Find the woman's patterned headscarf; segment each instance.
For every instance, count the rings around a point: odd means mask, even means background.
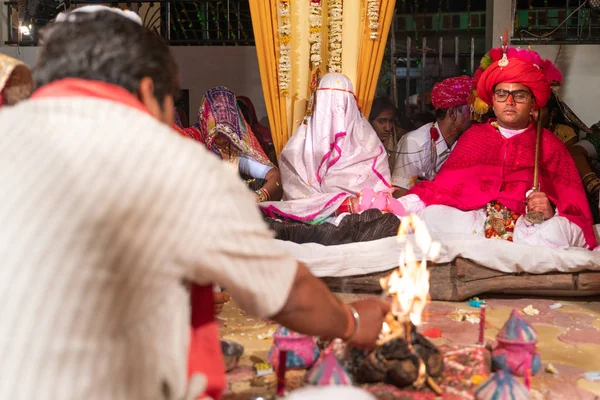
[[[21,61],[0,53],[0,107],[4,104],[12,105],[28,97],[31,93],[33,85],[32,73],[28,67]]]
[[[235,96],[233,92],[225,87],[216,87],[206,92],[200,106],[198,114],[198,121],[194,127],[198,129],[200,135],[200,139],[206,146],[210,150],[221,157],[221,153],[216,142],[217,137],[221,136],[227,140],[228,144],[237,150],[239,154],[247,156],[265,165],[272,165],[255,136],[244,119],[237,105]]]

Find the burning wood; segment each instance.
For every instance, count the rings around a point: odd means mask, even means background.
[[[400,387],[412,385],[420,390],[427,384],[438,396],[442,392],[432,378],[441,375],[443,368],[442,356],[436,347],[415,330],[421,324],[423,311],[429,299],[429,272],[427,268],[427,260],[437,257],[441,246],[432,240],[424,223],[417,216],[403,217],[399,230],[398,239],[399,243],[405,243],[405,251],[400,257],[398,270],[380,281],[384,298],[391,298],[392,303],[391,312],[386,316],[376,349],[364,357],[357,357],[354,361],[356,380],[363,383],[385,382]],[[411,238],[421,252],[421,260],[417,260]]]
[[[399,229],[398,238],[398,243],[405,243],[405,251],[400,255],[399,268],[386,278],[382,278],[380,282],[385,297],[391,296],[392,303],[391,316],[388,317],[382,331],[380,343],[385,343],[391,335],[396,336],[401,324],[397,321],[404,322],[409,320],[416,326],[420,325],[423,311],[429,299],[429,272],[427,268],[427,259],[437,257],[441,247],[439,243],[433,241],[423,221],[414,215],[402,219]],[[418,261],[409,235],[411,231],[415,243],[422,253],[422,259]]]

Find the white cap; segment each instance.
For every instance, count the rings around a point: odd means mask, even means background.
[[[80,13],[95,13],[103,11],[107,11],[115,13],[124,17],[140,25],[143,25],[141,17],[136,13],[130,10],[123,10],[118,8],[114,8],[102,5],[89,5],[78,8],[65,12],[61,12],[56,18],[56,22],[66,22],[74,20],[73,14]]]

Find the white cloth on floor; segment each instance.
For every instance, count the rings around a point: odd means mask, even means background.
[[[417,195],[411,194],[398,199],[408,212],[417,214],[426,224],[431,233],[449,233],[468,234],[485,237],[485,228],[486,214],[485,209],[480,209],[469,211],[462,211],[452,207],[441,205],[433,205],[428,207],[419,199]],[[575,224],[571,223],[568,219],[559,215],[556,215],[540,224],[534,225],[525,220],[524,216],[519,217],[515,225],[513,240],[516,243],[532,245],[540,245],[552,248],[585,247],[585,242],[581,228]]]
[[[522,273],[541,274],[549,272],[560,272],[571,273],[585,270],[600,271],[600,255],[598,251],[590,251],[582,248],[554,249],[543,246],[534,246],[526,244],[513,243],[503,240],[494,240],[472,234],[450,233],[438,233],[431,236],[442,244],[442,250],[435,262],[442,263],[452,262],[456,257],[469,259],[482,266],[505,273]],[[403,250],[403,245],[398,244],[395,236],[372,241],[330,246],[326,246],[314,243],[299,244],[287,241],[276,241],[279,246],[293,254],[294,257],[308,266],[312,273],[319,277],[335,277],[354,276],[387,271],[398,266],[399,258]],[[415,249],[416,255],[420,257],[418,249]]]

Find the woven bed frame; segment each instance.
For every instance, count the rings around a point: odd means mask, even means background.
[[[533,296],[575,297],[600,295],[600,272],[584,271],[573,273],[550,273],[537,275],[524,273],[510,274],[497,271],[481,266],[472,261],[459,257],[450,263],[438,264],[429,264],[430,278],[430,293],[432,300],[451,301],[463,301],[472,297],[486,293],[505,294],[515,294]],[[321,278],[333,292],[371,293],[381,293],[379,278],[389,275],[392,270],[388,271],[351,277],[329,277]]]

